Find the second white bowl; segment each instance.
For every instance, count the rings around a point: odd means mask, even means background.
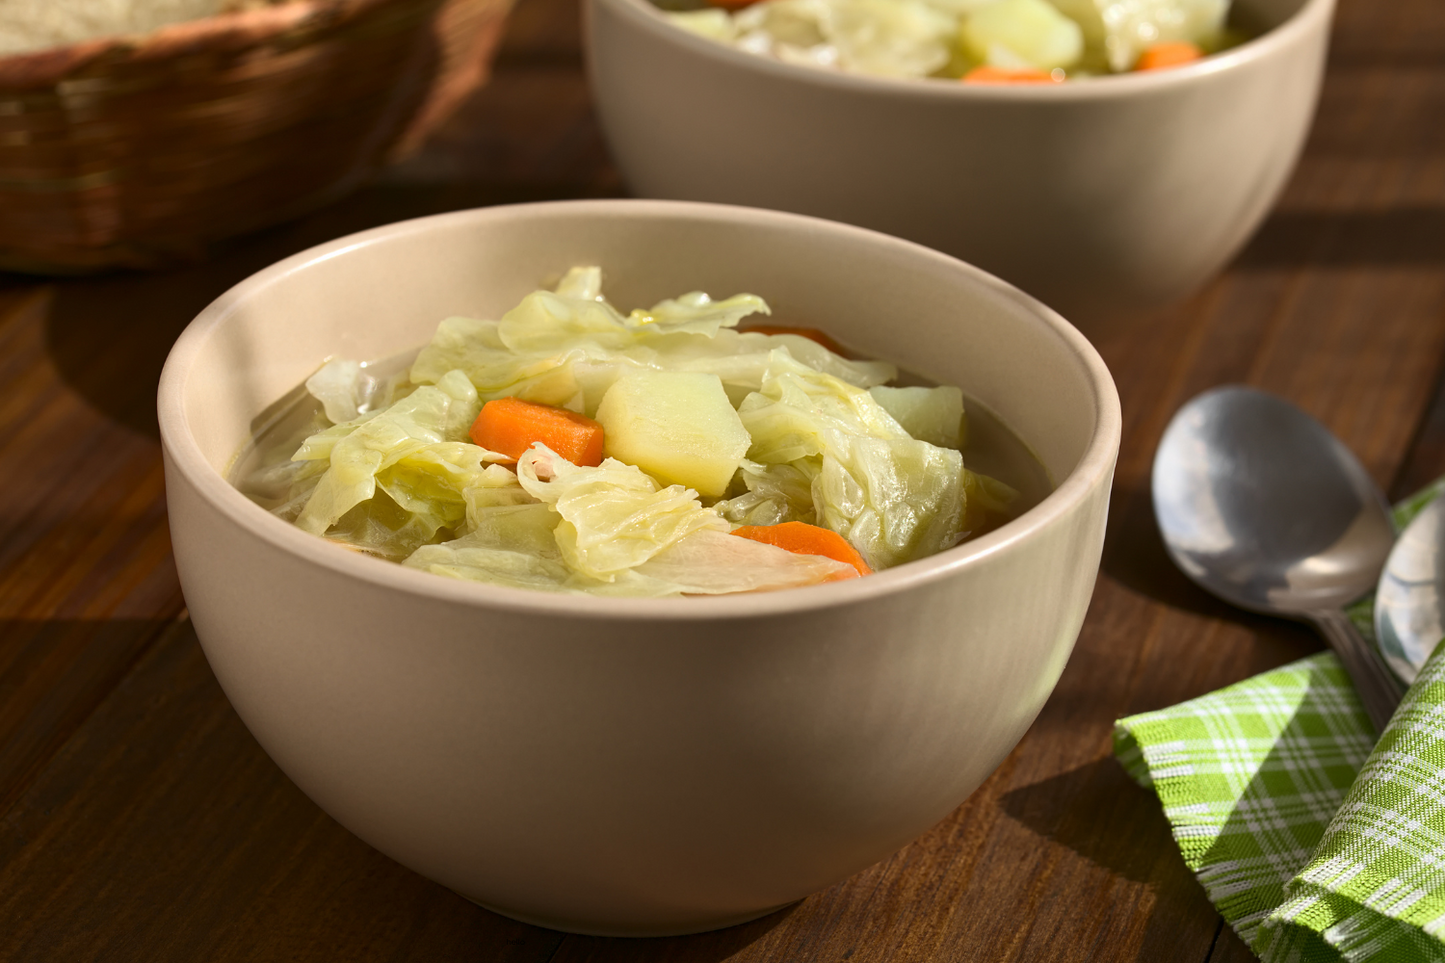
[[[804,213],[866,226],[931,246],[991,271],[1068,314],[1165,303],[1196,288],[1237,252],[1275,200],[1300,152],[1318,96],[1334,0],[1237,0],[1244,16],[1271,30],[1234,50],[1182,68],[1037,87],[1007,87],[864,77],[787,64],[741,52],[675,28],[646,0],[587,0],[587,48],[593,87],[608,140],[631,188],[641,196],[726,202]]]

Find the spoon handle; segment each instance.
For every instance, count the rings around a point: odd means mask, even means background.
[[[1343,611],[1336,609],[1309,612],[1308,617],[1317,627],[1330,647],[1340,660],[1356,689],[1362,704],[1378,733],[1382,734],[1403,694],[1401,685]]]

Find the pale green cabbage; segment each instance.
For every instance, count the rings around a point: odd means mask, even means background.
[[[480,472],[483,460],[501,460],[499,456],[468,444],[475,453],[459,454],[452,448],[445,449],[448,455],[427,462],[413,461],[389,474],[407,456],[420,456],[424,448],[464,440],[481,407],[475,389],[464,373],[455,370],[442,377],[435,386],[423,386],[380,413],[340,426],[307,439],[295,457],[299,460],[326,458],[330,464],[296,521],[299,528],[322,535],[345,514],[375,494],[379,473],[388,473],[399,490],[405,490],[409,474],[435,472],[439,478],[456,478],[459,471]],[[446,514],[438,510],[436,518]]]
[[[1045,0],[999,0],[968,17],[964,23],[962,36],[966,51],[976,62],[1006,69],[1031,69],[1047,71],[1069,67],[1079,62],[1084,55],[1084,40],[1082,28]]]
[[[964,513],[962,525],[965,537],[981,534],[1003,524],[1012,517],[1014,506],[1019,496],[1019,492],[998,479],[966,470],[964,481]]]
[[[623,321],[631,328],[649,327],[645,335],[680,333],[702,334],[714,338],[722,328],[733,328],[744,318],[755,313],[770,314],[770,310],[762,299],[753,294],[740,294],[721,301],[714,301],[704,292],[691,292],[676,299],[668,299],[658,303],[648,310],[635,309]]]
[[[951,386],[925,387],[918,386],[902,387],[874,386],[868,390],[877,402],[913,437],[945,448],[962,448],[964,428],[964,409],[961,389]]]
[[[440,544],[420,547],[405,560],[405,565],[442,575],[518,588],[558,591],[567,588],[572,573],[564,561],[552,534],[559,518],[550,506],[534,503],[494,507],[475,513],[472,531],[461,538]]]
[[[362,415],[388,407],[404,393],[401,374],[379,377],[371,370],[370,366],[346,359],[331,359],[305,382],[305,387],[311,396],[322,402],[325,415],[330,422],[339,425],[353,421]]]
[[[352,421],[360,414],[362,364],[348,359],[333,359],[305,381],[305,386],[310,394],[322,403],[327,418],[336,425]]]
[[[885,568],[931,555],[957,544],[963,532],[962,522],[964,470],[960,453],[913,439],[887,439],[845,434],[829,431],[828,444],[813,491],[823,525],[845,536],[874,568]]]
[[[793,521],[817,525],[817,516],[813,493],[813,483],[821,468],[818,460],[802,457],[792,462],[766,464],[745,460],[738,474],[747,491],[714,506],[733,524],[768,526]]]
[[[678,485],[663,488],[642,470],[607,457],[598,468],[575,466],[538,443],[517,462],[517,476],[523,488],[536,499],[552,507],[563,519],[553,532],[564,559],[577,573],[608,582],[625,570],[632,569],[691,533],[706,528],[729,530],[728,524],[717,512],[702,507],[696,492]]]
[[[554,288],[554,293],[564,297],[586,300],[602,300],[602,272],[599,266],[577,266],[570,269]]]
[[[912,438],[869,392],[819,372],[794,371],[771,377],[742,403],[738,412],[753,441],[747,458],[767,466],[788,466],[771,477],[745,468],[742,475],[750,493],[721,508],[726,517],[807,521],[799,491],[802,478],[809,479],[816,522],[845,536],[876,570],[936,553],[955,544],[962,531],[964,469],[960,453]]]

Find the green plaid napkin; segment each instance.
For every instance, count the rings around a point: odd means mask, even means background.
[[[1183,856],[1225,919],[1264,961],[1445,961],[1445,649],[1443,645],[1431,658],[1378,742],[1343,669],[1331,653],[1318,654],[1178,706],[1121,719],[1115,727],[1115,753],[1133,778],[1157,792]],[[1444,487],[1439,482],[1396,508],[1397,525],[1402,526]],[[1363,628],[1371,629],[1369,602],[1350,613]]]

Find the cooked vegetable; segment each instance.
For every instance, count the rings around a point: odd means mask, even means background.
[[[601,298],[601,271],[586,266],[568,271],[554,291],[536,291],[498,320],[447,319],[404,374],[379,379],[368,366],[340,359],[327,362],[305,385],[321,409],[294,420],[291,446],[260,445],[275,455],[248,476],[252,491],[283,519],[356,549],[445,576],[554,592],[644,596],[762,591],[833,581],[927,556],[1007,517],[1013,490],[965,470],[962,459],[963,398],[958,388],[887,387],[896,370],[885,363],[849,360],[829,349],[832,340],[811,329],[736,330],[741,319],[769,309],[761,299],[747,293],[717,301],[695,291],[625,315]]]
[[[824,556],[852,566],[857,571],[841,576],[845,578],[873,574],[871,570],[858,552],[845,540],[835,532],[802,522],[793,521],[769,526],[743,526],[732,531],[733,535],[769,544],[796,554]]]
[[[1229,0],[1051,0],[1062,12],[1081,25],[1086,44],[1103,62],[1104,68],[1117,72],[1129,71],[1145,48],[1157,43],[1173,41],[1186,41],[1213,48],[1226,41],[1225,20],[1229,7]]]
[[[677,25],[713,39],[728,42],[744,50],[790,62],[895,77],[927,76],[949,64],[959,24],[955,13],[925,0],[762,0],[732,14],[726,27],[714,17],[691,11],[670,14]]]
[[[1031,68],[1011,69],[985,65],[970,70],[961,80],[966,83],[977,84],[1050,84],[1063,82],[1066,78],[1053,73]]]
[[[655,0],[677,26],[747,52],[805,66],[901,78],[961,78],[970,83],[1040,83],[1177,64],[1175,49],[1145,57],[1146,49],[1163,44],[1188,43],[1202,52],[1219,50],[1241,39],[1224,26],[1230,0],[762,0],[746,4],[730,0]]]
[[[344,359],[336,359],[325,364],[305,382],[305,387],[312,396],[323,403],[323,409],[328,419],[337,424],[353,421],[360,412],[360,380],[362,367],[358,362]]]
[[[966,471],[964,480],[965,510],[961,527],[964,537],[975,537],[992,530],[1010,519],[1012,506],[1020,495],[1012,487],[992,477]]]
[[[1032,70],[1049,71],[1074,65],[1084,53],[1083,34],[1080,27],[1045,0],[997,0],[973,12],[963,23],[962,40],[967,53],[976,61],[984,65],[1009,70]]]
[[[1204,56],[1204,51],[1197,45],[1183,40],[1152,45],[1144,50],[1135,65],[1135,71],[1145,71],[1171,68],[1198,60]]]
[[[422,349],[410,371],[411,382],[430,385],[453,370],[460,370],[472,381],[482,401],[511,396],[594,415],[604,393],[623,371],[645,369],[694,371],[719,375],[730,397],[738,400],[759,387],[770,369],[797,363],[828,372],[860,388],[885,383],[897,374],[892,364],[849,361],[803,338],[776,338],[762,334],[732,330],[745,316],[769,312],[766,303],[752,294],[716,301],[697,291],[624,316],[604,300],[539,290],[497,321],[451,318],[443,321],[432,341]],[[569,275],[563,287],[584,293],[595,289],[595,279]]]
[[[752,442],[717,375],[697,372],[634,371],[622,375],[606,393],[597,410],[597,419],[606,432],[608,454],[638,467],[662,481],[691,487],[705,497],[716,498],[724,494]]]
[[[601,463],[604,447],[604,429],[597,421],[566,409],[532,403],[509,397],[486,402],[470,430],[470,438],[477,446],[505,455],[514,461],[536,443],[541,443],[572,463],[581,466],[596,466]]]
[[[304,530],[322,535],[344,515],[374,496],[378,483],[406,510],[418,513],[433,533],[458,521],[465,514],[460,492],[471,476],[484,472],[484,462],[499,458],[479,448],[469,451],[447,444],[464,438],[479,409],[476,391],[461,371],[453,371],[433,385],[420,388],[373,417],[363,417],[306,439],[294,460],[328,459],[330,467],[320,478],[295,523]],[[426,489],[440,498],[412,498],[410,493]]]
[[[605,581],[641,563],[687,535],[704,528],[727,529],[726,523],[714,512],[700,506],[697,493],[677,484],[664,488],[642,470],[608,457],[596,468],[577,467],[539,444],[520,458],[517,467],[519,483],[532,496],[562,516],[553,532],[562,557],[575,572]]]
[[[760,391],[747,396],[738,412],[752,439],[748,459],[770,466],[788,465],[812,480],[811,492],[816,522],[846,537],[875,570],[930,555],[955,544],[961,529],[963,467],[961,454],[912,438],[869,392],[822,373],[805,369],[769,377]],[[732,505],[719,506],[730,518]],[[754,494],[747,472],[743,480]],[[783,516],[778,521],[804,520]]]
[[[868,391],[884,410],[912,437],[939,447],[957,449],[962,448],[964,412],[961,389],[952,386],[924,387],[917,386],[905,387],[875,386]]]

